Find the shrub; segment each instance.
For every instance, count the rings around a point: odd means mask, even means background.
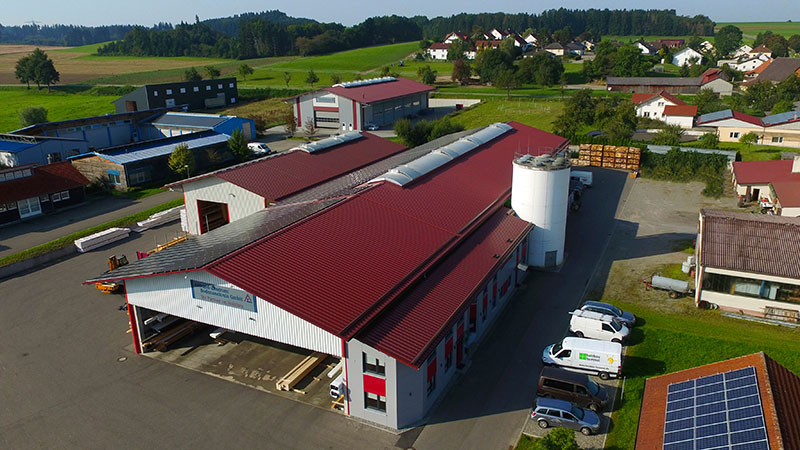
[[[702,194],[712,197],[718,197],[723,194],[724,174],[728,159],[723,155],[717,154],[707,154],[690,151],[682,152],[675,147],[664,155],[647,151],[643,152],[642,157],[641,170],[642,176],[654,179],[679,182],[700,181],[706,184]]]

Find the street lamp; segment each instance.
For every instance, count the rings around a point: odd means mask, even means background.
[[[185,167],[187,174],[187,179],[190,178],[189,173],[189,167],[187,163],[184,167]]]

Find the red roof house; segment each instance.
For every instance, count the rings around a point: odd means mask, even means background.
[[[84,200],[84,187],[90,184],[89,180],[68,161],[38,166],[34,165],[22,166],[0,170],[0,223],[6,223],[79,203]]]

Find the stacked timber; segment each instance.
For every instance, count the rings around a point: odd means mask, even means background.
[[[314,352],[298,364],[284,376],[276,382],[276,389],[286,391],[293,390],[294,386],[306,376],[319,364],[328,356],[325,354]]]
[[[188,321],[181,321],[175,325],[167,329],[145,341],[142,345],[144,349],[152,349],[163,352],[171,345],[184,337],[193,333],[197,330],[205,326],[204,324],[186,320]]]
[[[148,229],[157,226],[177,220],[181,219],[181,212],[184,208],[184,206],[180,206],[153,214],[147,219],[143,221],[137,222],[138,226],[144,229]]]
[[[77,248],[79,252],[83,253],[88,251],[105,245],[128,237],[130,233],[130,228],[111,228],[76,240],[75,239],[74,244]]]
[[[639,171],[641,152],[640,148],[634,147],[616,146],[595,144],[581,144],[579,151],[578,165],[622,169],[634,171]]]

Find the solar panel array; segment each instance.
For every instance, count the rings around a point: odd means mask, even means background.
[[[669,385],[668,392],[663,445],[663,450],[769,450],[767,436],[755,370],[751,365],[745,368],[686,381]]]

